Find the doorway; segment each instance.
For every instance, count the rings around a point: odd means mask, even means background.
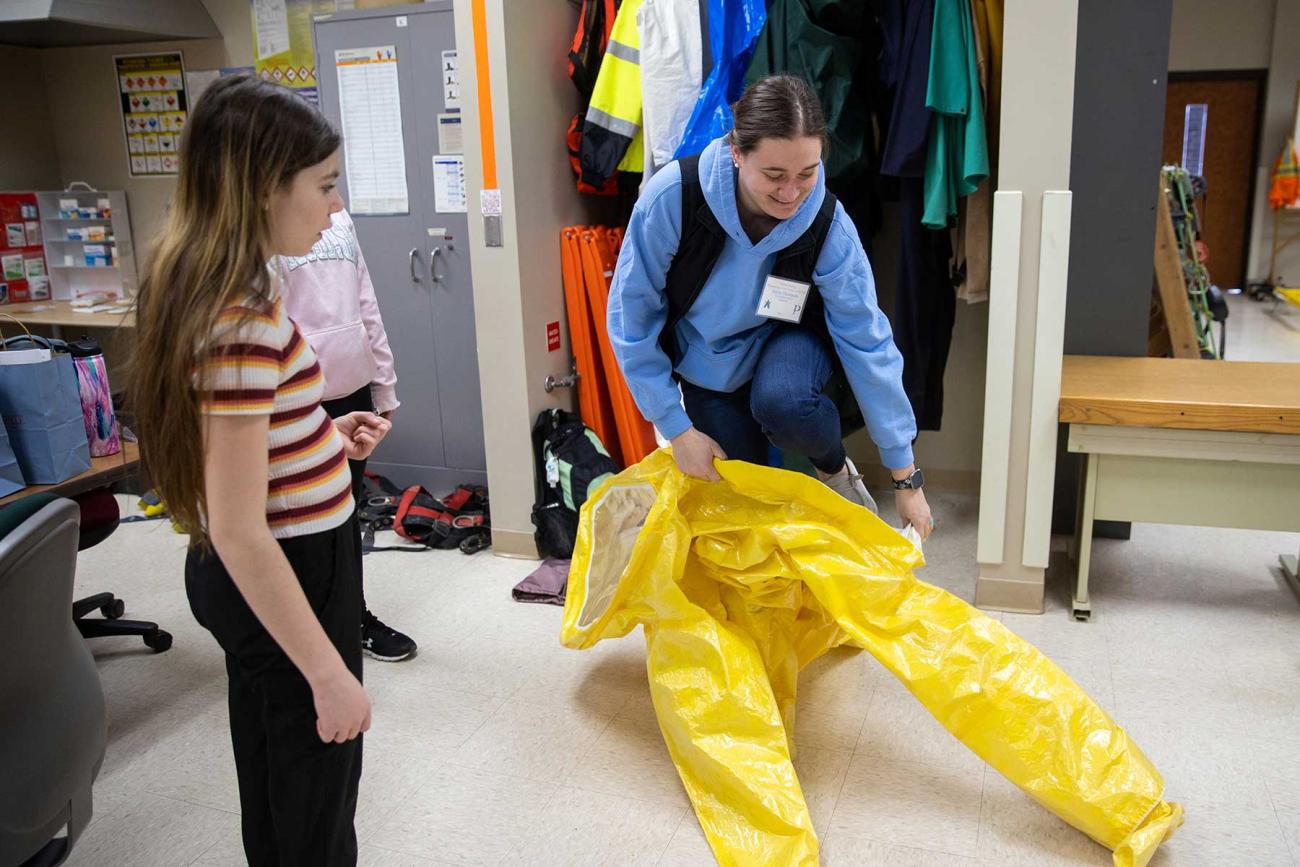
[[[1246,286],[1256,177],[1256,165],[1266,79],[1265,70],[1170,72],[1166,99],[1162,159],[1164,164],[1183,165],[1191,174],[1204,176],[1208,192],[1200,204],[1202,237],[1209,250],[1207,265],[1212,281],[1225,290]]]

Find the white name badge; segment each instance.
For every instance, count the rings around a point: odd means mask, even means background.
[[[777,277],[768,276],[756,312],[760,316],[795,323],[800,323],[810,288],[809,284]]]

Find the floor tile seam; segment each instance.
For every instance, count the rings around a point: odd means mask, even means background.
[[[677,834],[681,832],[683,826],[689,818],[694,818],[694,810],[693,805],[690,809],[686,810],[669,838],[669,843],[656,861],[656,867],[662,863],[672,845],[672,843],[676,838]]]
[[[981,782],[980,805],[980,815],[977,829],[975,850],[977,858],[982,846],[984,835],[984,812],[987,795],[987,790],[988,776],[991,766],[985,761]]]
[[[856,840],[883,845],[892,848],[931,855],[953,856],[968,859],[979,863],[980,859],[975,855],[967,855],[943,849],[939,849],[920,846],[910,843],[903,843],[872,836],[868,834],[856,833],[841,830],[833,833],[836,838],[845,837]],[[832,835],[828,830],[827,837]]]
[[[559,777],[565,777],[572,772],[572,768],[592,755],[596,745],[613,723],[615,715],[604,715],[603,722],[585,747],[570,755],[569,759],[560,772]]]
[[[859,750],[866,727],[866,723],[870,719],[871,713],[874,708],[880,694],[880,685],[878,680],[873,680],[871,688],[871,693],[866,704],[866,708],[859,726],[858,733],[854,740],[853,755],[856,756]]]
[[[557,783],[560,787],[569,788],[589,794],[609,798],[618,798],[642,804],[679,809],[692,810],[693,806],[685,789],[681,784],[679,776],[675,778],[679,785],[681,797],[685,800],[685,805],[678,801],[667,796],[659,797],[648,797],[632,794],[625,791],[611,791],[587,785],[574,781],[571,769]]]
[[[849,761],[845,768],[829,814],[827,817],[825,825],[826,829],[826,836],[829,836],[830,830],[834,825],[834,820],[835,816],[838,811],[849,776],[853,761],[856,753],[850,753]]]
[[[836,829],[829,827],[826,834],[828,839],[832,836],[845,836],[868,842],[876,843],[888,846],[915,850],[931,854],[952,856],[973,859],[978,858],[975,854],[957,851],[951,849],[920,847],[910,843],[906,843],[867,833],[854,833]]]
[[[1105,648],[1103,656],[1106,664],[1107,680],[1110,686],[1111,712],[1117,712],[1118,696],[1115,684],[1114,667],[1111,659],[1112,637],[1109,629],[1102,629],[1102,642]],[[1103,620],[1103,627],[1107,621]]]
[[[917,767],[938,774],[953,770],[954,766],[952,762],[941,762],[919,761],[908,759],[890,761],[889,767],[896,768]],[[976,760],[981,762],[982,771],[987,764],[974,753],[970,751]],[[869,754],[862,754],[862,758],[874,759],[887,757],[877,756]],[[981,774],[981,787],[983,784],[983,774]],[[854,759],[859,757],[856,753]],[[974,773],[968,774],[973,777]]]
[[[240,816],[240,810],[233,810],[190,799],[162,793],[155,791],[146,784],[143,791],[150,796],[181,804],[222,813],[229,815]],[[119,813],[118,818],[123,818]]]
[[[1273,792],[1273,788],[1270,784],[1267,778],[1261,780],[1270,804],[1276,813],[1280,814],[1284,812],[1300,815],[1300,801],[1293,803],[1284,803],[1280,802]],[[1296,856],[1300,856],[1299,852]],[[1261,760],[1261,767],[1263,763]]]
[[[492,699],[500,699],[502,703],[510,699],[518,690],[518,688],[509,693],[482,691],[477,690],[466,687],[457,687],[456,690],[480,697],[484,697]],[[455,641],[453,644],[448,646],[448,650],[455,646]],[[499,706],[493,710],[499,709]]]
[[[461,748],[449,755],[441,758],[444,767],[473,772],[488,774],[498,777],[535,784],[558,785],[556,781],[557,777],[562,777],[567,773],[568,763],[566,762],[557,773],[542,775],[530,775],[515,773],[505,773],[501,771],[485,768],[480,765],[469,764],[465,761],[457,758],[464,748]]]
[[[506,864],[517,855],[527,853],[520,850],[536,838],[532,830],[542,824],[546,812],[566,788],[573,789],[574,787],[565,785],[560,782],[555,782],[551,791],[524,825],[520,834],[520,840],[498,864]]]
[[[392,854],[418,858],[423,861],[426,861],[438,867],[456,867],[453,863],[427,857],[427,856],[414,853],[405,852],[385,846],[381,846],[370,842],[366,842],[361,844],[369,848],[376,849]]]
[[[396,794],[390,798],[386,798],[385,803],[392,803],[392,807],[386,807],[384,812],[379,814],[379,818],[375,821],[372,829],[363,837],[358,838],[359,843],[368,845],[372,839],[396,817],[405,803],[409,803],[429,782],[427,778],[415,781],[404,794]],[[364,758],[363,760],[363,786],[364,784]]]
[[[392,824],[392,818],[377,826],[363,844],[416,858],[428,858],[423,852],[391,845],[380,846],[371,842],[379,833]],[[529,831],[540,819],[541,815],[553,800],[562,787],[559,783],[544,781],[551,789],[544,801],[533,809],[533,816],[526,822],[526,827]],[[473,768],[464,768],[502,780],[535,784],[541,781],[531,778],[514,775],[507,775],[492,771]],[[408,799],[408,803],[416,798],[428,786],[433,785],[433,780],[425,780]],[[503,861],[508,859],[518,850],[513,848]]]
[[[1162,713],[1159,708],[1142,707],[1138,708],[1125,708],[1120,706],[1118,698],[1113,721],[1131,737],[1134,737],[1135,724],[1162,728],[1170,719],[1168,711]],[[1196,724],[1197,734],[1221,740],[1236,740],[1241,738],[1241,726],[1228,723],[1201,720]]]
[[[561,782],[557,785],[556,796],[565,788],[591,795],[595,795],[607,798],[616,798],[650,806],[667,807],[680,813],[672,835],[669,835],[655,863],[659,863],[667,852],[678,829],[687,815],[694,815],[694,806],[690,801],[683,788],[683,795],[686,800],[686,804],[675,803],[670,805],[666,800],[640,798],[629,794],[612,794],[591,789],[568,782]]]
[[[527,690],[535,688],[536,684],[531,682],[526,682],[521,684],[517,687],[505,697],[507,702],[517,698]],[[617,709],[608,713],[601,713],[600,716],[608,716],[617,718],[632,700],[633,696],[629,693],[622,700]],[[618,685],[611,682],[602,683],[598,682],[592,684],[593,687],[608,686],[612,686],[617,687]],[[566,708],[570,706],[569,703],[556,706]]]
[[[457,687],[416,687],[394,686],[388,685],[386,692],[380,694],[398,696],[403,693],[414,692],[426,697],[434,693],[441,694],[445,693],[453,695],[480,699],[485,698],[495,701],[488,712],[489,717],[500,710],[516,693],[506,695],[485,693]]]
[[[1283,811],[1279,809],[1276,803],[1272,803],[1273,811],[1281,836],[1289,854],[1293,864],[1300,865],[1300,851],[1294,846],[1286,831],[1286,826],[1282,823],[1281,814]]]
[[[445,862],[434,859],[429,859],[427,855],[422,851],[414,851],[392,846],[380,846],[368,840],[363,842],[359,840],[359,845],[363,845],[399,855],[426,860],[431,860],[440,867],[445,863],[450,867],[456,867],[458,862]],[[375,833],[378,833],[378,828]]]
[[[209,854],[222,844],[221,840],[215,841],[193,860],[188,863],[191,865],[202,865]]]
[[[854,751],[852,757],[885,761],[894,765],[919,765],[931,770],[945,771],[954,768],[954,761],[947,761],[907,758],[895,758],[898,753],[890,754],[878,753],[860,749]],[[943,729],[950,742],[961,747],[965,755],[969,757],[972,762],[979,761],[982,765],[986,764],[985,760],[953,734]]]

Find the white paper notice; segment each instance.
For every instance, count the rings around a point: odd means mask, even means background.
[[[460,102],[460,83],[458,55],[456,50],[446,50],[441,53],[442,80],[444,92],[444,101],[445,109],[449,111],[459,111],[461,107]]]
[[[290,50],[288,13],[285,0],[253,0],[253,6],[257,44],[258,59],[261,60]]]
[[[336,57],[347,179],[350,196],[349,209],[357,214],[403,214],[409,212],[409,206],[396,51],[394,45],[367,48],[336,50]]]
[[[185,76],[187,95],[187,103],[192,108],[204,91],[221,77],[221,70],[217,69],[210,70],[194,70],[186,72]]]
[[[436,118],[438,131],[439,150],[440,154],[463,154],[463,135],[462,120],[459,113],[439,113]]]
[[[467,195],[465,186],[463,157],[455,156],[433,156],[433,163],[435,194],[435,211],[442,213],[467,213]]]

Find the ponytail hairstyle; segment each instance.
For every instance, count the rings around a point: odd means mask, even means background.
[[[809,84],[802,77],[786,74],[776,74],[763,77],[746,88],[740,99],[732,105],[734,124],[728,136],[729,141],[741,154],[748,154],[757,148],[764,138],[793,139],[807,137],[820,138],[824,149],[827,141],[827,126],[819,100]]]
[[[288,184],[302,170],[322,162],[340,147],[340,136],[317,110],[287,88],[247,76],[234,76],[212,83],[193,107],[179,146],[180,170],[175,195],[159,237],[153,245],[137,297],[135,351],[128,373],[128,396],[138,432],[144,476],[162,498],[180,529],[203,542],[206,507],[200,385],[194,376],[211,354],[208,348],[221,310],[233,305],[268,311],[274,300],[267,264],[273,253],[268,209],[271,195]]]

